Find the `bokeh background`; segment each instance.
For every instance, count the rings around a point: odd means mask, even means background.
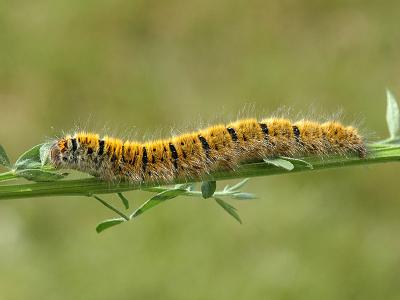
[[[385,87],[400,95],[400,2],[395,0],[380,1],[293,1],[137,1],[58,1],[0,1],[0,141],[13,159],[29,147],[77,126],[138,137],[167,136],[174,130],[184,129],[217,119],[231,120],[244,108],[258,115],[267,114],[285,105],[306,113],[313,109],[330,115],[342,109],[347,121],[362,120],[364,132],[373,137],[386,137],[385,114]],[[252,179],[245,189],[258,195],[259,199],[252,202],[233,202],[245,222],[241,227],[212,201],[177,198],[147,213],[132,223],[123,224],[98,235],[94,229],[98,221],[114,216],[94,200],[81,197],[67,197],[13,200],[0,202],[0,299],[332,299],[399,299],[400,255],[400,208],[397,164],[388,164]],[[126,194],[137,205],[150,196],[142,191]],[[114,197],[106,198],[118,204]]]

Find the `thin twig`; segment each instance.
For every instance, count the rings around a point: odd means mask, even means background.
[[[112,206],[105,201],[98,197],[98,196],[95,195],[91,196],[100,202],[105,206],[115,212],[127,221],[131,220],[129,218],[129,217],[124,214],[117,209]]]
[[[182,183],[187,181],[196,182],[207,180],[220,180],[282,174],[287,174],[306,171],[310,172],[325,169],[357,165],[363,165],[379,163],[400,161],[400,145],[376,144],[371,144],[368,156],[363,159],[356,157],[346,157],[330,156],[322,158],[320,157],[309,157],[303,159],[313,166],[312,170],[307,165],[293,161],[295,168],[291,171],[269,165],[264,162],[255,162],[242,164],[235,171],[222,171],[216,172],[202,178],[191,178],[187,180],[179,179],[172,184]],[[91,196],[95,194],[100,194],[117,193],[132,190],[143,189],[157,191],[157,183],[131,184],[126,182],[116,183],[105,182],[97,178],[87,178],[89,179],[67,180],[62,180],[50,182],[44,182],[20,184],[6,184],[0,185],[0,200],[22,198],[53,196]]]

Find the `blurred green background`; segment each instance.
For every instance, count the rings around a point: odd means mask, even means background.
[[[362,129],[373,138],[386,137],[385,116],[385,87],[400,95],[400,1],[379,1],[208,1],[40,1],[0,1],[0,142],[14,159],[27,148],[78,126],[134,137],[168,136],[172,130],[194,127],[210,120],[228,120],[236,117],[239,110],[250,106],[256,115],[267,115],[282,106],[288,106],[306,113],[314,108],[330,115],[343,108],[347,120],[363,120]],[[0,202],[0,299],[324,299],[399,299],[400,257],[400,207],[398,183],[398,164],[389,164],[282,176],[253,178],[245,189],[258,195],[259,199],[252,202],[233,202],[245,222],[241,227],[212,201],[178,198],[149,212],[132,223],[123,224],[98,235],[94,230],[96,223],[113,215],[94,200],[81,197],[47,198],[4,201]],[[136,206],[150,195],[143,192],[127,193]]]

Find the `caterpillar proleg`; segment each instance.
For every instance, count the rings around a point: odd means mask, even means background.
[[[63,137],[52,144],[50,151],[50,163],[58,168],[74,169],[88,173],[108,181],[126,180],[133,183],[139,183],[153,181],[163,183],[170,183],[177,178],[199,178],[215,170],[230,169],[235,169],[240,162],[281,156],[290,157],[298,157],[310,155],[327,155],[331,154],[344,155],[355,154],[362,158],[366,155],[365,143],[356,128],[333,121],[322,123],[305,120],[294,122],[281,118],[271,118],[258,121],[254,119],[246,119],[227,124],[218,124],[198,131],[180,135],[168,139],[145,142],[127,141],[106,136],[101,138],[98,134],[80,132]]]

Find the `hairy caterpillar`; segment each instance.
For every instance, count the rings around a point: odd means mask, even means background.
[[[82,132],[67,136],[56,141],[52,145],[50,151],[50,163],[56,167],[74,169],[88,173],[108,181],[127,180],[133,183],[152,181],[168,183],[177,178],[198,178],[212,171],[220,169],[234,169],[240,162],[280,156],[294,157],[298,156],[336,154],[342,155],[355,154],[362,158],[366,155],[366,149],[364,141],[355,128],[344,126],[340,123],[333,121],[321,124],[316,122],[304,120],[293,123],[289,120],[280,118],[271,118],[263,120],[250,119],[240,120],[226,125],[220,124],[195,132],[185,134],[163,140],[159,140],[142,143],[131,141],[124,141],[107,136],[100,138],[98,134]]]

